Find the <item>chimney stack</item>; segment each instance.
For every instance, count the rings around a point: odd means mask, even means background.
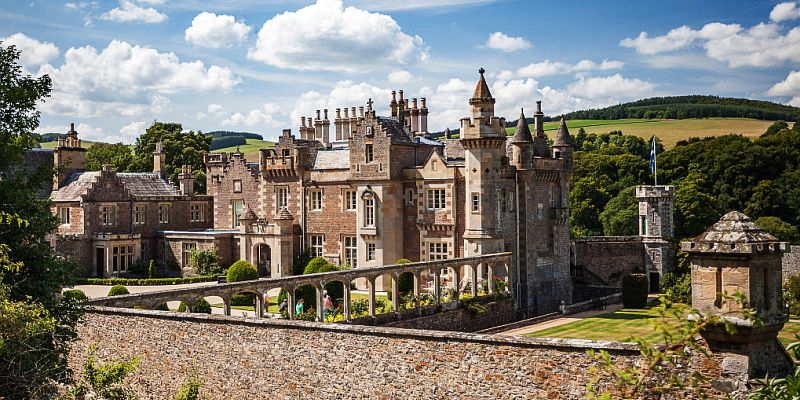
[[[422,96],[421,101],[422,106],[419,112],[419,129],[421,133],[426,134],[428,133],[427,120],[428,113],[428,109],[426,103],[426,98]]]
[[[405,102],[402,97],[403,95],[403,91],[401,90],[399,91],[400,95],[400,99],[398,102],[398,108],[397,119],[401,126],[405,126]]]
[[[541,108],[541,101],[536,101],[536,107],[537,105],[536,111],[534,115],[534,121],[535,125],[536,137],[543,138],[545,137],[543,126],[543,121],[544,115]]]
[[[193,195],[194,191],[194,177],[191,170],[191,166],[187,165],[182,165],[182,172],[178,175],[179,185],[179,190],[182,195],[189,196]]]
[[[335,135],[336,141],[338,141],[342,140],[342,127],[341,108],[336,108],[336,117],[334,122],[335,126]]]
[[[353,131],[357,130],[358,119],[355,106],[351,107],[351,112],[350,129],[348,132],[348,137],[352,137],[352,135]]]
[[[396,118],[397,118],[397,106],[398,104],[396,98],[396,91],[393,90],[391,93],[392,95],[392,99],[390,103],[391,115],[391,117]]]
[[[155,150],[153,154],[153,172],[158,174],[162,179],[166,177],[166,161],[165,154],[163,151],[163,145],[161,141],[158,141],[156,145]]]
[[[417,102],[417,98],[413,98],[412,100],[410,128],[411,132],[415,134],[419,131],[419,111]]]
[[[322,141],[326,146],[330,143],[329,136],[329,130],[330,122],[328,118],[328,110],[324,109],[323,119],[322,126]]]

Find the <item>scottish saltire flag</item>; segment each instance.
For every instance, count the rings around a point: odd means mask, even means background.
[[[651,172],[655,173],[656,169],[656,140],[655,136],[653,136],[652,141],[652,145],[650,155],[650,164]]]

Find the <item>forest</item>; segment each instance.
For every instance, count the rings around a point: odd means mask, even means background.
[[[744,212],[761,226],[785,241],[799,242],[798,227],[800,223],[800,124],[777,121],[759,137],[752,139],[737,135],[689,139],[666,151],[658,144],[658,184],[676,185],[675,211],[675,239],[691,238],[701,233],[728,211],[737,210]],[[574,179],[570,196],[571,216],[571,229],[573,236],[612,235],[636,235],[638,210],[634,192],[635,185],[655,183],[649,164],[649,143],[640,138],[626,135],[618,131],[601,134],[587,134],[580,129],[575,136]]]

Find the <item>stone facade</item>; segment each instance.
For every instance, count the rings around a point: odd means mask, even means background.
[[[130,383],[141,399],[173,398],[187,371],[194,366],[199,366],[198,373],[204,383],[203,390],[209,398],[357,398],[490,398],[497,399],[540,398],[581,399],[590,377],[586,370],[596,364],[585,351],[589,349],[607,349],[618,362],[632,362],[639,352],[633,344],[576,340],[513,337],[391,328],[308,323],[299,321],[255,320],[219,316],[122,309],[89,311],[78,330],[79,338],[72,346],[69,362],[72,368],[79,370],[91,344],[96,344],[99,360],[139,356],[139,367]]]
[[[793,245],[783,254],[782,263],[782,269],[783,279],[785,280],[794,275],[800,274],[800,245]]]
[[[213,226],[212,197],[193,194],[193,178],[187,166],[181,174],[181,188],[175,187],[162,176],[164,156],[158,149],[154,155],[154,173],[118,173],[105,165],[101,171],[85,171],[85,151],[73,127],[53,151],[53,160],[62,170],[54,179],[52,190],[49,194],[51,212],[59,218],[61,223],[49,239],[57,253],[76,259],[83,267],[78,273],[83,276],[100,277],[118,276],[132,271],[134,265],[155,260],[164,272],[171,258],[166,257],[168,245],[162,238],[161,232],[165,230],[203,230]],[[186,263],[184,258],[176,261],[177,266]]]

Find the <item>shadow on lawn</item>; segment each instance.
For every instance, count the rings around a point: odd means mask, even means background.
[[[648,315],[647,310],[637,310],[633,311],[623,310],[619,310],[619,311],[603,314],[596,316],[595,318],[603,319],[616,320],[640,320],[657,318],[657,315],[649,314]]]

